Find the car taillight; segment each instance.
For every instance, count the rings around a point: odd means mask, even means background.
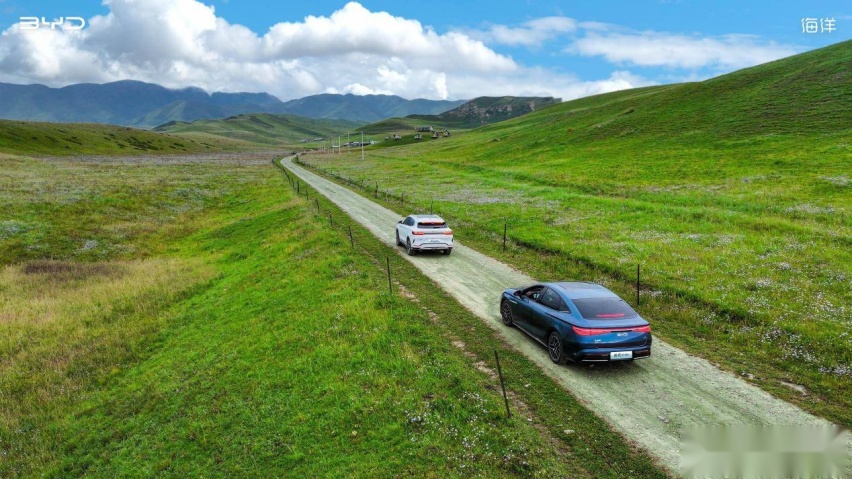
[[[445,235],[451,235],[453,234],[452,230],[450,230],[443,233]]]
[[[610,331],[605,329],[598,329],[584,328],[572,326],[573,331],[578,335],[583,336],[590,336],[594,335],[603,334]]]
[[[414,230],[413,235],[424,235],[425,233],[421,231],[415,231]]]
[[[630,328],[581,328],[583,327],[572,326],[573,331],[578,335],[583,336],[590,336],[610,333],[615,332],[629,332],[650,333],[650,324],[645,326]]]

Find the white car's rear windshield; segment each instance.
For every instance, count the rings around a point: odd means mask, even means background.
[[[583,318],[591,320],[616,319],[628,319],[637,317],[637,313],[623,300],[619,298],[585,298],[581,299],[573,299],[572,301],[576,306]]]
[[[446,222],[432,221],[423,221],[417,223],[417,227],[423,229],[439,229],[446,228],[447,226]]]

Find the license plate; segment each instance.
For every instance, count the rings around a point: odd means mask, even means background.
[[[621,360],[632,359],[632,351],[622,351],[620,352],[611,352],[610,355],[610,360]]]

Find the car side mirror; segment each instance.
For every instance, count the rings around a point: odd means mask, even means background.
[[[402,224],[403,222],[403,220],[399,220],[398,223],[398,224]]]

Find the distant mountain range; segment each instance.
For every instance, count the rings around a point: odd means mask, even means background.
[[[373,122],[392,117],[402,117],[414,114],[438,114],[465,104],[466,100],[452,101],[444,101],[420,99],[406,100],[397,96],[383,95],[351,95],[319,94],[285,102],[287,113],[314,118],[343,119]]]
[[[9,119],[55,122],[91,122],[150,128],[169,122],[224,118],[245,113],[285,113],[313,118],[338,119],[366,122],[372,122],[391,117],[415,114],[438,114],[461,105],[464,101],[407,100],[397,96],[385,95],[350,95],[322,94],[284,102],[266,93],[208,93],[198,88],[169,89],[159,85],[130,80],[103,84],[78,84],[54,89],[43,85],[23,85],[0,83],[0,118]]]

